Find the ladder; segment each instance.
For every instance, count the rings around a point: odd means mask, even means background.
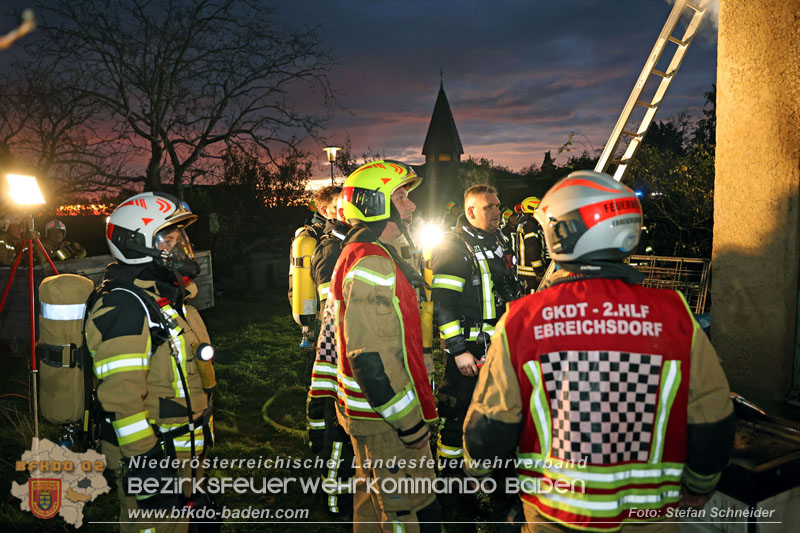
[[[617,181],[621,181],[630,163],[637,151],[673,79],[685,56],[687,50],[695,36],[710,0],[676,0],[664,26],[638,78],[595,168],[596,172],[607,172],[609,164],[617,164],[613,177]],[[655,68],[668,43],[676,44],[675,52],[665,72]],[[660,78],[660,82],[650,101],[641,101],[643,89],[652,75]],[[686,9],[693,13],[686,30],[679,39],[673,34]],[[638,106],[645,108],[644,116],[638,126],[630,123],[631,116]],[[623,135],[631,140],[620,159],[613,159]]]
[[[613,177],[618,182],[622,180],[629,165],[637,151],[661,103],[685,56],[687,50],[695,36],[708,6],[711,0],[676,0],[672,9],[640,74],[594,170],[598,172],[606,172],[610,164],[617,164]],[[676,44],[675,52],[665,72],[655,68],[668,43]],[[643,88],[652,75],[662,79],[649,102],[641,100]],[[693,14],[681,38],[672,35],[687,8]],[[634,131],[635,124],[629,124],[633,113],[637,106],[646,108],[644,117]],[[631,139],[621,159],[611,159],[617,150],[623,135]],[[555,262],[551,261],[536,291],[542,290],[545,282],[555,270]]]

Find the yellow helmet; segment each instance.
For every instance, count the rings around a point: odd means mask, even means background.
[[[502,220],[507,223],[509,218],[515,213],[509,208],[507,208],[503,211],[502,216]]]
[[[521,203],[522,212],[527,213],[534,213],[538,207],[540,203],[540,198],[533,196],[525,198]]]
[[[342,192],[344,217],[348,220],[354,219],[366,222],[375,222],[389,219],[391,214],[391,196],[397,189],[404,187],[409,192],[418,186],[422,180],[411,167],[401,162],[389,160],[381,160],[368,163],[355,170],[346,180]]]

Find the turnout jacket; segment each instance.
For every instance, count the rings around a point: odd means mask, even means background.
[[[51,259],[58,260],[77,259],[86,257],[87,251],[79,243],[70,241],[63,240],[57,243],[45,238],[42,243],[42,244]]]
[[[641,287],[615,279],[597,278],[563,282],[512,303],[501,321],[481,373],[465,423],[464,446],[468,461],[502,457],[516,449],[516,470],[521,483],[522,503],[534,506],[540,514],[569,528],[613,532],[629,521],[643,520],[642,509],[648,509],[647,521],[663,517],[667,509],[677,506],[682,485],[695,494],[712,492],[729,457],[733,439],[734,422],[728,384],[716,354],[679,292]],[[563,492],[545,489],[558,480],[571,487]],[[472,463],[472,473],[485,474],[480,464]]]
[[[188,424],[187,399],[177,371],[177,363],[170,350],[170,339],[157,347],[153,346],[150,329],[152,324],[143,304],[134,293],[123,289],[114,289],[102,294],[90,311],[86,324],[86,341],[92,357],[94,373],[98,380],[97,395],[102,408],[109,415],[123,457],[145,454],[157,444],[160,434]],[[186,379],[194,419],[201,417],[208,408],[207,395],[203,388],[193,348],[204,342],[210,342],[205,326],[196,310],[179,302],[178,287],[155,279],[140,265],[110,264],[104,278],[136,284],[153,298],[175,323],[168,332],[179,352],[180,364]],[[174,437],[175,451],[190,452],[190,434],[186,433]],[[204,450],[203,423],[195,428],[195,450],[198,455]]]
[[[473,227],[462,214],[455,230],[445,236],[443,243],[433,252],[430,263],[433,274],[431,287],[435,321],[439,328],[440,335],[446,342],[449,353],[454,356],[468,351],[481,332],[491,335],[498,319],[505,310],[506,303],[520,297],[520,287],[514,271],[515,257],[507,242],[499,230],[491,233]]]
[[[513,225],[509,223],[507,223],[499,229],[500,231],[507,242],[509,247],[514,254],[516,254],[518,249],[517,240],[517,225]]]
[[[404,443],[412,444],[427,436],[428,431],[426,423],[437,419],[437,414],[423,356],[421,326],[417,295],[397,262],[401,260],[391,244],[373,240],[371,231],[364,227],[352,230],[338,260],[331,284],[330,297],[334,304],[338,356],[337,367],[338,389],[338,419],[347,433],[355,436],[381,433],[393,429]]]
[[[547,264],[547,251],[543,233],[541,227],[531,213],[524,213],[520,219],[517,227],[518,259],[519,263],[518,270],[518,275],[523,276],[540,278],[544,275]]]
[[[11,266],[17,254],[16,242],[7,231],[0,231],[0,265],[7,266]],[[24,262],[24,258],[20,260]]]

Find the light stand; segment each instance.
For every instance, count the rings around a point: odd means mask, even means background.
[[[27,250],[28,262],[28,291],[30,312],[29,317],[32,385],[34,420],[34,437],[38,438],[39,434],[38,413],[38,397],[36,353],[35,319],[34,260],[34,244],[38,245],[39,261],[43,265],[42,256],[46,259],[56,276],[58,271],[40,241],[38,232],[34,230],[33,215],[26,214],[26,238],[23,245],[17,253],[13,262],[0,303],[0,314],[3,309],[17,269],[23,255]],[[33,176],[23,176],[8,174],[7,179],[11,188],[11,196],[18,204],[31,205],[45,202]],[[14,178],[29,178],[29,180],[22,180],[25,186],[30,187],[29,181],[32,180],[36,193],[26,190],[20,192],[19,188],[20,180]]]

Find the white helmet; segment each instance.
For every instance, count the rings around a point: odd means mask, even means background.
[[[643,217],[641,205],[637,196],[631,189],[616,181],[607,174],[584,170],[572,173],[558,182],[546,193],[534,215],[543,229],[550,256],[557,262],[583,262],[595,260],[622,260],[633,252],[639,240]]]
[[[188,205],[172,195],[161,192],[145,192],[132,197],[118,206],[116,210],[108,217],[106,225],[106,237],[112,256],[123,263],[132,264],[144,264],[157,259],[156,263],[170,270],[176,269],[184,275],[192,276],[199,274],[199,267],[194,260],[194,254],[184,228],[195,221],[199,217],[192,213]]]
[[[45,225],[45,235],[48,235],[49,231],[54,230],[59,230],[63,231],[61,240],[65,239],[66,233],[66,227],[64,223],[56,219],[48,221]]]

